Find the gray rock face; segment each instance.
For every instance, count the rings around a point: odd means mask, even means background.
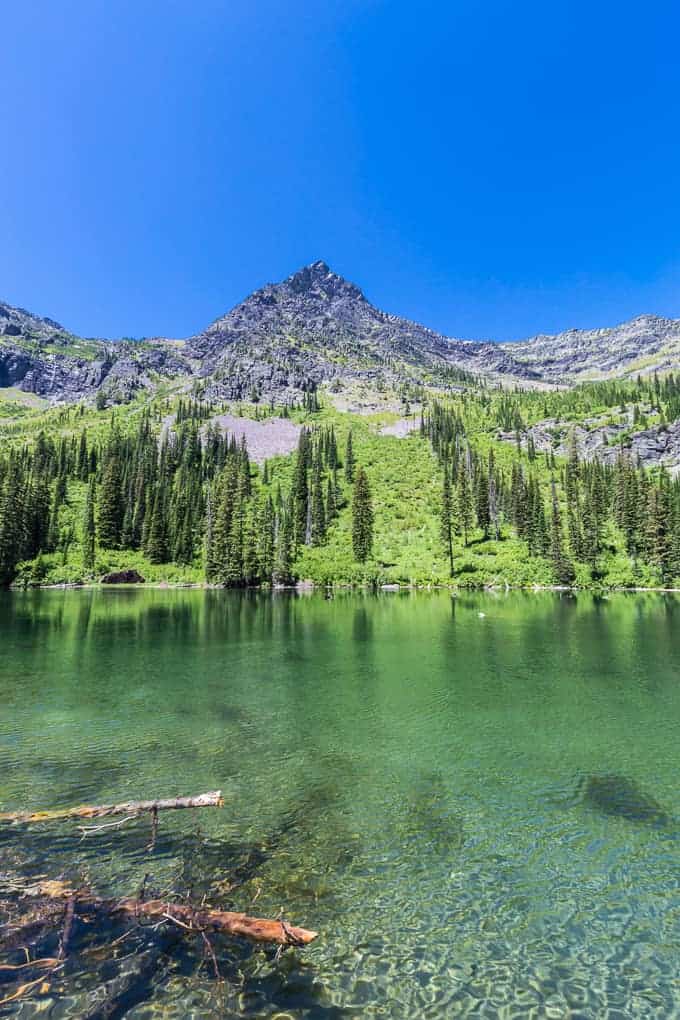
[[[71,335],[59,323],[52,319],[37,316],[21,308],[11,306],[0,302],[0,335],[14,337],[24,337],[28,339],[57,342],[62,341],[67,341]]]
[[[602,463],[614,464],[624,451],[634,464],[641,463],[645,468],[664,467],[673,478],[680,474],[680,419],[666,425],[654,425],[646,429],[630,433],[630,424],[611,424],[587,428],[554,419],[549,419],[530,427],[522,438],[522,446],[526,448],[527,436],[531,434],[537,451],[546,452],[552,449],[558,455],[567,457],[573,435],[580,458],[587,461],[597,460]],[[509,442],[516,442],[516,434],[499,432],[499,438]]]
[[[264,286],[204,331],[186,342],[187,353],[201,361],[200,375],[210,378],[209,395],[230,399],[247,398],[252,391],[270,395],[294,394],[338,377],[391,380],[406,376],[418,382],[445,378],[448,369],[459,368],[476,373],[505,373],[524,377],[533,375],[531,370],[518,365],[509,354],[493,344],[451,340],[419,324],[382,312],[369,303],[359,288],[331,271],[324,262],[312,263],[278,284]]]
[[[152,344],[121,341],[85,340],[69,333],[53,320],[32,315],[24,310],[0,303],[0,388],[14,386],[41,396],[59,401],[71,401],[93,395],[100,387],[113,402],[126,402],[141,388],[152,388],[157,378],[185,374],[190,370],[186,361],[172,345],[164,341]]]
[[[247,418],[225,414],[215,416],[200,430],[204,437],[209,427],[218,428],[224,434],[234,438],[238,442],[245,441],[250,459],[255,463],[262,464],[265,460],[278,455],[286,455],[294,451],[298,444],[301,428],[288,419],[273,417],[258,421]]]
[[[468,341],[446,337],[421,325],[376,309],[357,286],[332,272],[324,262],[315,262],[277,284],[267,284],[201,332],[183,342],[158,339],[137,344],[129,341],[82,340],[55,322],[0,302],[0,387],[16,386],[59,401],[91,396],[101,387],[110,401],[127,401],[140,389],[153,388],[159,379],[183,375],[201,381],[206,398],[230,400],[271,399],[281,402],[335,380],[360,380],[374,386],[407,381],[422,385],[451,386],[457,369],[495,381],[554,384],[680,367],[680,321],[646,315],[610,329],[573,330],[554,336],[539,336],[517,344]]]
[[[179,344],[161,339],[137,345],[128,342],[84,341],[66,332],[56,322],[1,304],[0,335],[0,385],[14,385],[62,401],[92,395],[100,387],[110,400],[127,401],[141,388],[151,388],[157,376],[192,375],[203,383],[205,397],[214,400],[299,399],[301,394],[335,378],[361,379],[378,385],[408,379],[419,384],[448,384],[452,368],[494,377],[534,378],[534,370],[513,360],[512,354],[495,344],[450,339],[416,323],[382,312],[369,303],[359,288],[331,271],[324,262],[315,262],[280,283],[264,286],[202,332]]]
[[[523,342],[499,345],[525,367],[531,369],[543,379],[555,382],[569,382],[612,376],[625,376],[680,367],[680,321],[651,315],[643,315],[615,327],[591,330],[572,330],[556,335],[540,335]]]
[[[10,347],[0,347],[0,387],[7,387],[19,385],[25,378],[31,367],[31,359],[25,354],[21,350]]]

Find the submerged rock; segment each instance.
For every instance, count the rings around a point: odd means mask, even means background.
[[[144,578],[137,570],[129,569],[105,574],[101,579],[101,584],[142,584],[146,582]]]
[[[619,775],[592,775],[583,777],[579,786],[584,802],[606,815],[620,817],[627,820],[660,826],[666,826],[669,821],[669,816],[658,802],[650,795],[644,792],[634,781]]]

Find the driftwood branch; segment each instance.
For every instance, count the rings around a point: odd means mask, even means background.
[[[128,815],[133,817],[150,811],[156,816],[158,811],[188,808],[222,807],[224,803],[220,790],[196,796],[142,801],[131,801],[123,803],[106,805],[85,805],[68,809],[57,809],[33,812],[10,812],[0,813],[0,822],[23,823],[35,823],[71,819],[98,818],[116,815]]]
[[[76,892],[66,883],[58,881],[38,882],[26,890],[26,895],[53,901],[65,900],[73,906],[74,914],[81,915],[103,912],[113,915],[122,915],[132,919],[148,919],[175,923],[179,927],[196,934],[211,932],[244,937],[253,941],[288,946],[305,946],[318,937],[317,932],[290,925],[285,921],[252,917],[244,913],[192,907],[184,904],[171,903],[163,899],[143,900],[135,898],[124,898],[117,900],[107,900],[95,897],[86,892]]]

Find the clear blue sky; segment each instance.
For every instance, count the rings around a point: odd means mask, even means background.
[[[198,330],[254,289],[320,257],[361,286],[372,302],[452,335],[512,339],[540,331],[614,323],[646,310],[680,317],[680,11],[674,2],[415,0],[191,0],[4,0],[0,75],[0,298],[54,317],[83,335],[186,335]]]

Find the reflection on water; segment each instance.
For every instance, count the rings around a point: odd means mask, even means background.
[[[680,715],[678,604],[671,596],[612,596],[395,594],[320,596],[121,590],[0,594],[0,807],[5,810],[194,793],[221,788],[228,800],[224,811],[180,812],[162,818],[155,854],[145,852],[150,835],[145,821],[84,839],[68,824],[0,829],[0,873],[68,875],[105,895],[171,888],[226,907],[285,917],[323,933],[309,950],[282,955],[223,940],[216,946],[224,985],[218,986],[200,943],[140,929],[111,951],[123,928],[81,930],[62,980],[13,1008],[18,1016],[82,1017],[86,1015],[276,1017],[282,1018],[504,1016],[670,1016],[680,1012],[677,960],[680,941],[678,734]]]

